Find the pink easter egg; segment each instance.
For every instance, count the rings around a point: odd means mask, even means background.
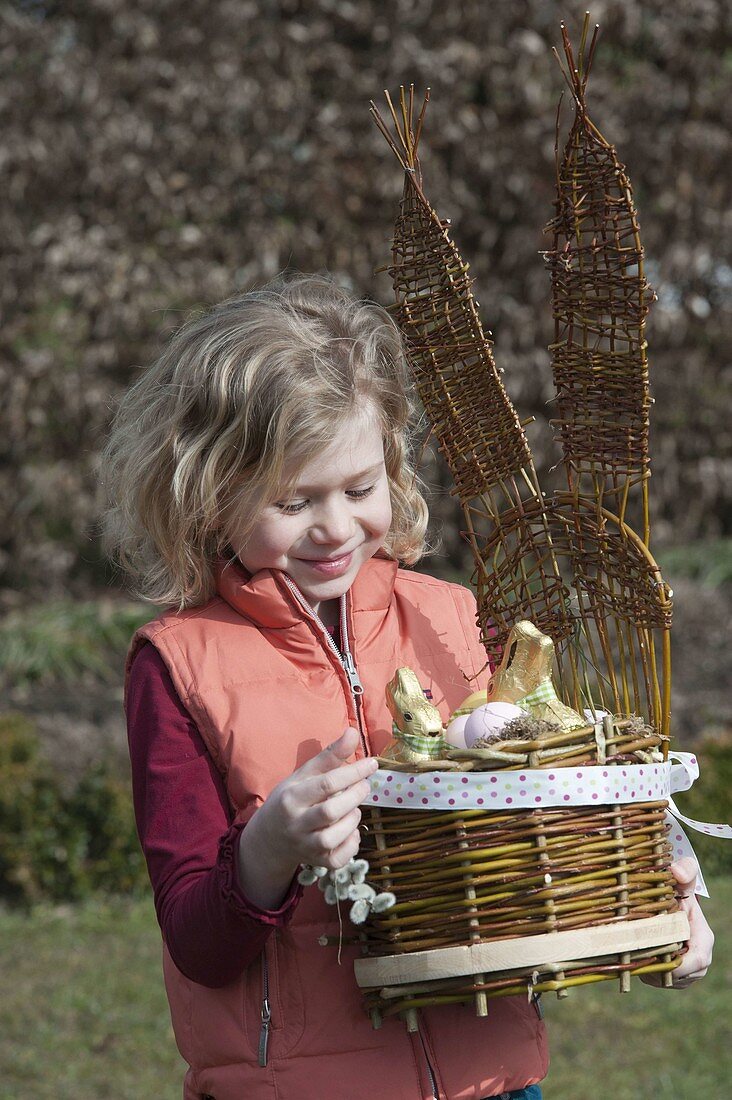
[[[475,709],[468,717],[464,732],[466,747],[470,748],[478,740],[482,738],[490,739],[496,737],[507,723],[514,719],[525,716],[525,711],[513,704],[505,702],[490,702]]]
[[[446,741],[453,747],[461,749],[466,749],[465,734],[465,728],[470,715],[466,714],[457,717],[447,726],[445,734]]]

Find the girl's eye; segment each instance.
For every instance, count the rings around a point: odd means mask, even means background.
[[[307,499],[292,502],[282,501],[275,502],[275,506],[281,514],[290,515],[295,515],[302,512],[311,502]],[[354,489],[346,491],[346,496],[352,500],[360,500],[365,498],[372,494],[377,486],[372,485],[362,489]]]
[[[288,515],[294,515],[304,510],[308,503],[307,499],[302,501],[294,502],[276,502],[276,508],[282,513]]]

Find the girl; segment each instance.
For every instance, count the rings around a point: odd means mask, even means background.
[[[188,1065],[184,1096],[220,1100],[421,1100],[427,1098],[537,1097],[547,1066],[546,1039],[537,1006],[524,998],[495,999],[485,1021],[462,1006],[423,1011],[419,1033],[411,1036],[398,1018],[373,1031],[352,973],[353,950],[320,946],[320,936],[338,936],[338,920],[318,890],[297,887],[301,862],[339,868],[358,850],[360,811],[378,753],[392,738],[383,689],[400,664],[413,668],[445,719],[466,694],[485,685],[485,655],[478,639],[473,596],[465,589],[397,568],[416,561],[422,551],[427,512],[408,457],[409,379],[397,331],[383,309],[351,299],[324,278],[298,277],[229,300],[183,328],[121,404],[106,455],[107,480],[114,500],[107,526],[109,549],[153,601],[173,608],[135,634],[128,659],[126,701],[136,816],[164,941],[164,972],[177,1044]]]

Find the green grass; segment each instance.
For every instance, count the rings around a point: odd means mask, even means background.
[[[572,991],[564,1001],[543,997],[551,1040],[552,1064],[544,1089],[545,1100],[637,1100],[641,1097],[668,1100],[725,1100],[732,1094],[732,1046],[730,1042],[730,980],[732,976],[732,878],[716,878],[708,884],[712,898],[702,903],[716,936],[714,963],[705,980],[686,990],[662,990],[645,986],[635,979],[629,994],[620,995],[616,983],[602,983],[591,989]]]
[[[160,940],[150,902],[116,899],[60,908],[39,908],[28,914],[0,910],[0,941],[3,945],[3,995],[0,999],[0,1100],[138,1100],[140,1096],[179,1100],[183,1067],[174,1045],[160,971]],[[704,982],[687,991],[656,990],[634,982],[630,993],[621,997],[614,982],[572,992],[566,1000],[543,997],[554,1059],[545,1088],[545,1100],[635,1100],[639,1097],[670,1100],[728,1100],[732,1075],[728,993],[732,971],[732,878],[718,878],[711,883],[712,900],[704,904],[717,936],[714,965]],[[326,1100],[344,1100],[348,1097],[322,1097]]]
[[[0,623],[0,681],[22,685],[47,681],[70,681],[83,672],[91,672],[104,679],[114,675],[110,653],[124,653],[134,631],[153,617],[155,610],[148,604],[112,601],[104,599],[77,602],[69,600],[51,601],[38,607],[8,613]]]
[[[665,576],[678,578],[682,577],[700,581],[705,586],[717,588],[732,581],[732,538],[723,538],[670,547],[659,552],[659,563]]]
[[[134,1100],[146,1095],[161,1100],[180,1100],[183,1065],[175,1048],[161,976],[160,939],[150,901],[110,900],[60,908],[40,908],[30,913],[0,912],[0,940],[3,945],[3,995],[0,999],[0,1100]]]

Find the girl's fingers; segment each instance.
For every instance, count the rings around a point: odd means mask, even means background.
[[[339,738],[298,769],[286,782],[289,802],[297,804],[304,808],[317,804],[365,779],[378,769],[377,761],[370,757],[361,758],[349,763],[345,763],[358,747],[359,733],[352,727],[348,727]]]
[[[358,850],[360,843],[360,834],[358,830],[360,819],[360,812],[357,808],[329,828],[309,834],[307,848],[308,856],[306,861],[316,865],[336,868],[344,865]],[[346,849],[349,853],[344,856]]]
[[[370,791],[370,787],[367,781],[362,780],[349,787],[308,808],[301,816],[301,828],[304,833],[312,832],[326,828],[339,821],[365,801]]]
[[[695,859],[686,857],[673,863],[670,869],[676,880],[681,906],[687,913],[689,918],[690,934],[686,952],[680,966],[673,973],[674,987],[682,988],[705,976],[712,959],[714,936],[694,892],[697,877],[698,867]]]
[[[326,865],[331,869],[336,870],[346,865],[349,861],[357,855],[360,844],[360,837],[357,831],[354,831],[338,849],[330,852],[326,859]]]
[[[669,868],[677,883],[677,893],[683,897],[689,897],[693,895],[697,878],[698,866],[696,860],[691,857],[687,856],[679,860],[673,862]]]
[[[324,801],[367,778],[377,770],[378,764],[374,758],[369,757],[360,759],[349,764],[343,764],[329,771],[320,774],[302,777],[298,774],[296,784],[299,798],[308,805],[314,805]]]
[[[344,842],[353,834],[357,832],[361,817],[360,811],[356,808],[333,825],[314,834],[317,839],[318,845],[325,855],[337,851]]]
[[[323,800],[358,783],[362,780],[366,780],[378,769],[378,762],[373,758],[362,758],[350,764],[345,764],[336,769],[313,778],[313,787],[319,795],[319,800]]]
[[[300,860],[306,862],[320,861],[323,865],[337,867],[343,863],[324,862],[326,854],[339,849],[339,859],[345,842],[354,855],[359,845],[358,824],[361,818],[357,806],[366,799],[370,790],[367,778],[378,769],[377,760],[368,757],[345,763],[357,748],[359,740],[358,731],[349,727],[340,738],[311,759],[278,786],[276,796],[276,818],[279,822],[277,833],[280,842],[286,844],[291,852],[296,851]]]
[[[705,963],[696,952],[689,951],[684,957],[681,964],[672,973],[672,982],[673,988],[685,988],[691,985],[705,976],[708,970],[708,963]]]
[[[694,893],[698,869],[696,861],[688,856],[670,865],[670,869],[676,881],[681,908],[688,914],[690,931],[687,947],[680,964],[672,973],[673,988],[678,989],[686,988],[705,976],[711,962],[714,943],[714,935]],[[658,975],[649,975],[641,979],[650,985],[662,985],[662,977]]]

